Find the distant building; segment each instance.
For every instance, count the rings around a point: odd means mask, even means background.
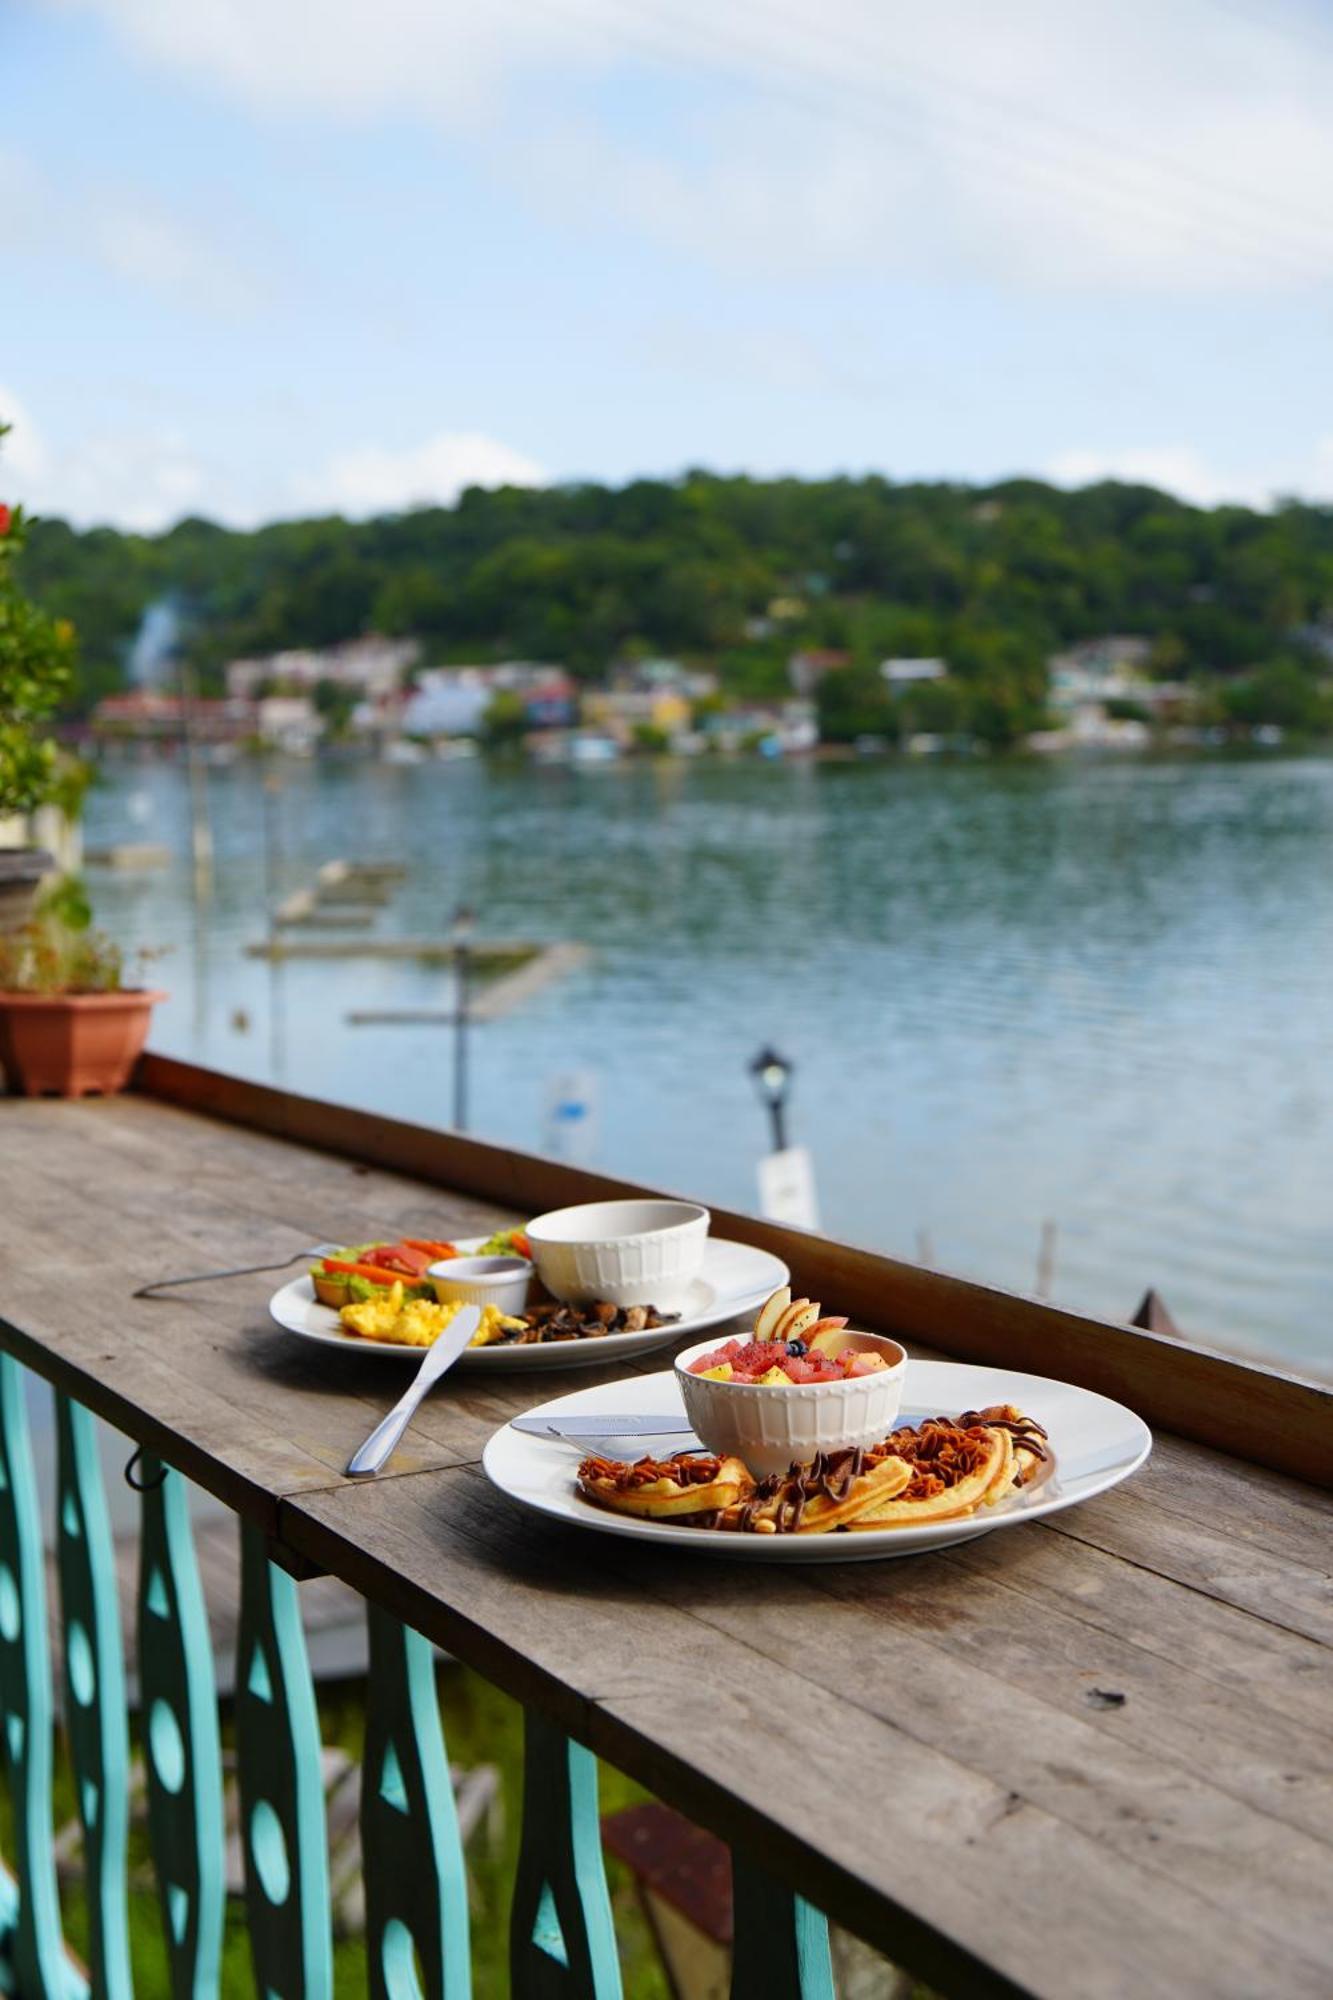
[[[430,669],[418,673],[414,689],[403,704],[398,725],[407,735],[427,737],[479,734],[495,690],[480,668],[456,669]]]
[[[818,747],[819,737],[813,704],[807,699],[795,699],[775,704],[752,704],[709,716],[703,726],[707,741],[716,748],[731,752],[757,745],[764,754],[772,756],[808,754]]]
[[[325,724],[310,698],[305,695],[278,694],[263,697],[256,704],[256,733],[265,744],[291,755],[310,755],[324,732]]]
[[[511,660],[483,667],[481,671],[488,675],[493,685],[522,692],[528,691],[555,679],[568,683],[564,668],[557,663]]]
[[[568,675],[556,669],[522,691],[529,727],[535,729],[562,728],[570,725],[577,719],[579,702],[577,686]]]
[[[613,663],[608,682],[613,689],[657,693],[673,693],[692,702],[715,691],[717,683],[715,674],[692,667],[677,659],[666,657],[652,657],[636,660],[623,660]]]
[[[944,659],[927,657],[897,657],[883,660],[880,665],[881,676],[893,689],[942,680],[948,677],[948,664]]]
[[[1151,641],[1134,635],[1105,635],[1078,643],[1050,657],[1048,667],[1050,680],[1048,702],[1065,731],[1072,731],[1080,742],[1100,740],[1103,727],[1107,722],[1106,705],[1112,702],[1131,702],[1149,709],[1176,705],[1182,691],[1172,684],[1154,683],[1145,677],[1151,653]]]
[[[144,688],[104,697],[93,710],[90,727],[96,739],[171,742],[181,741],[186,733],[187,707],[181,696]],[[188,721],[194,737],[203,743],[235,742],[257,733],[257,712],[254,702],[229,697],[193,699],[188,705]]]
[[[591,690],[584,696],[583,711],[586,722],[627,743],[638,728],[652,729],[671,739],[690,730],[693,712],[691,700],[676,687],[614,687],[602,690]]]
[[[322,680],[354,689],[373,701],[397,692],[406,674],[421,656],[421,641],[411,637],[393,638],[371,634],[330,647],[317,649],[288,649],[268,655],[234,660],[224,669],[228,695],[252,699],[261,687],[269,686],[276,691],[294,693],[309,691]]]
[[[853,656],[850,652],[838,649],[805,649],[793,653],[789,660],[789,675],[792,687],[798,695],[807,696],[812,694],[827,674],[847,667],[851,664]]]
[[[1147,684],[1144,678],[1151,653],[1151,641],[1133,635],[1106,635],[1081,642],[1049,657],[1050,704],[1060,712],[1068,712],[1082,705],[1116,699],[1136,699]]]
[[[1118,720],[1109,718],[1101,710],[1085,709],[1077,712],[1063,728],[1031,733],[1027,739],[1028,748],[1036,752],[1051,754],[1078,749],[1107,750],[1141,750],[1151,742],[1151,731],[1145,722],[1130,719]]]
[[[1093,671],[1144,671],[1151,656],[1152,642],[1142,635],[1104,634],[1075,642],[1050,658],[1051,669],[1072,668]]]
[[[398,725],[409,735],[436,736],[472,736],[482,733],[488,709],[498,692],[513,694],[521,699],[531,729],[563,728],[575,721],[577,713],[577,688],[561,668],[538,663],[510,662],[498,665],[432,668],[418,673],[415,688],[402,707]]]
[[[534,763],[544,766],[571,766],[577,768],[589,768],[615,764],[622,754],[622,744],[612,736],[589,730],[552,729],[534,732],[526,740],[526,752]]]

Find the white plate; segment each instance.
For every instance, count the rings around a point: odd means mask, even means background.
[[[500,1491],[531,1510],[596,1531],[720,1557],[769,1562],[842,1562],[901,1556],[941,1548],[1062,1510],[1113,1487],[1144,1463],[1151,1448],[1151,1433],[1127,1408],[1095,1393],[1048,1378],[962,1364],[912,1361],[909,1365],[900,1423],[1010,1402],[1047,1428],[1053,1457],[1029,1486],[963,1520],[846,1534],[760,1536],[690,1529],[601,1510],[579,1496],[573,1481],[579,1455],[574,1447],[502,1428],[487,1443],[482,1464]],[[579,1414],[681,1415],[683,1432],[687,1425],[674,1372],[665,1371],[573,1392],[531,1411],[576,1434]],[[662,1454],[678,1446],[674,1437],[657,1444]]]
[[[635,1333],[618,1333],[585,1340],[467,1348],[454,1366],[501,1371],[596,1366],[629,1355],[651,1351],[757,1309],[772,1291],[788,1283],[789,1269],[778,1258],[745,1244],[709,1237],[700,1274],[687,1291],[679,1319],[666,1326]],[[316,1300],[308,1273],[281,1287],[269,1300],[271,1317],[284,1329],[320,1344],[398,1360],[423,1358],[424,1348],[370,1340],[343,1331],[336,1311]],[[459,1240],[455,1247],[466,1254],[479,1249],[485,1238]]]

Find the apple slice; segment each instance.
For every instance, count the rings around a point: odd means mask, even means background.
[[[844,1316],[831,1316],[815,1320],[803,1335],[809,1349],[827,1352],[832,1351],[827,1340],[827,1336],[840,1332],[848,1326],[848,1319]]]
[[[806,1329],[818,1322],[821,1309],[818,1303],[803,1299],[794,1302],[781,1317],[774,1338],[786,1342],[805,1336]]]
[[[773,1293],[760,1310],[754,1326],[754,1337],[756,1341],[765,1341],[772,1338],[779,1320],[791,1304],[792,1296],[790,1289],[783,1287]]]

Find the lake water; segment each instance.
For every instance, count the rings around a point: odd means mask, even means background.
[[[472,1035],[471,1129],[528,1148],[550,1144],[562,1077],[591,1101],[582,1144],[593,1163],[720,1202],[751,1207],[767,1127],[745,1065],[770,1040],[795,1062],[791,1131],[812,1149],[829,1232],[1024,1290],[1033,1287],[1043,1222],[1056,1225],[1053,1297],[1119,1318],[1154,1284],[1186,1332],[1318,1370],[1333,1365],[1333,762],[1277,759],[962,767],[655,765],[584,774],[490,767],[284,764],[272,812],[271,874],[286,893],[333,855],[402,859],[410,870],[381,927],[442,935],[458,902],[476,906],[482,932],[581,941],[593,949],[585,967]],[[448,974],[369,960],[270,969],[241,950],[265,931],[266,848],[261,774],[249,764],[208,775],[218,874],[211,902],[197,909],[186,863],[187,797],[178,769],[147,764],[112,770],[89,804],[88,842],[165,841],[178,857],[168,872],[91,876],[100,918],[123,939],[171,947],[155,974],[173,992],[155,1027],[155,1045],[223,1068],[430,1123],[451,1115],[451,1031],[439,1026],[349,1026],[349,1007],[448,1006]]]

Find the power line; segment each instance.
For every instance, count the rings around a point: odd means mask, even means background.
[[[1171,211],[1121,183],[1135,168],[1123,149],[1106,159],[1106,142],[1093,132],[1084,136],[1099,155],[1091,178],[1087,164],[1046,143],[1047,161],[1027,157],[1013,142],[1014,123],[1027,136],[1036,121],[1014,102],[948,82],[918,66],[907,69],[942,95],[989,104],[989,125],[1001,110],[1006,122],[1000,131],[980,129],[971,115],[941,102],[935,105],[937,120],[951,128],[955,167],[974,172],[993,159],[1012,181],[1078,198],[1084,206],[1137,226],[1160,240],[1187,231],[1225,258],[1306,276],[1313,256],[1333,254],[1333,227],[1320,234],[1318,225],[1301,217],[1266,211],[1267,228],[1262,236],[1236,225],[1232,216]],[[853,75],[829,67],[826,36],[816,64],[779,47],[770,36],[758,43],[733,25],[749,12],[751,24],[771,25],[781,11],[770,4],[757,13],[735,0],[726,16],[706,19],[704,51],[681,41],[679,5],[663,13],[640,2],[622,7],[611,35],[622,47],[690,74],[703,68],[728,74],[746,88],[784,101],[805,113],[870,130],[882,140],[888,127],[912,141],[923,161],[929,157],[930,130],[926,108],[884,80],[883,69],[905,70],[900,58],[873,49],[874,63],[859,62]],[[1179,184],[1195,180],[1207,195],[1229,199],[1229,189],[1186,171],[1161,155],[1161,169]],[[538,0],[544,11],[559,15],[585,30],[585,39],[600,46],[583,16],[574,17],[558,0]],[[1298,256],[1295,241],[1286,255],[1273,238],[1278,226],[1287,233],[1307,231],[1310,243]],[[1079,135],[1081,129],[1065,121],[1065,129]]]

